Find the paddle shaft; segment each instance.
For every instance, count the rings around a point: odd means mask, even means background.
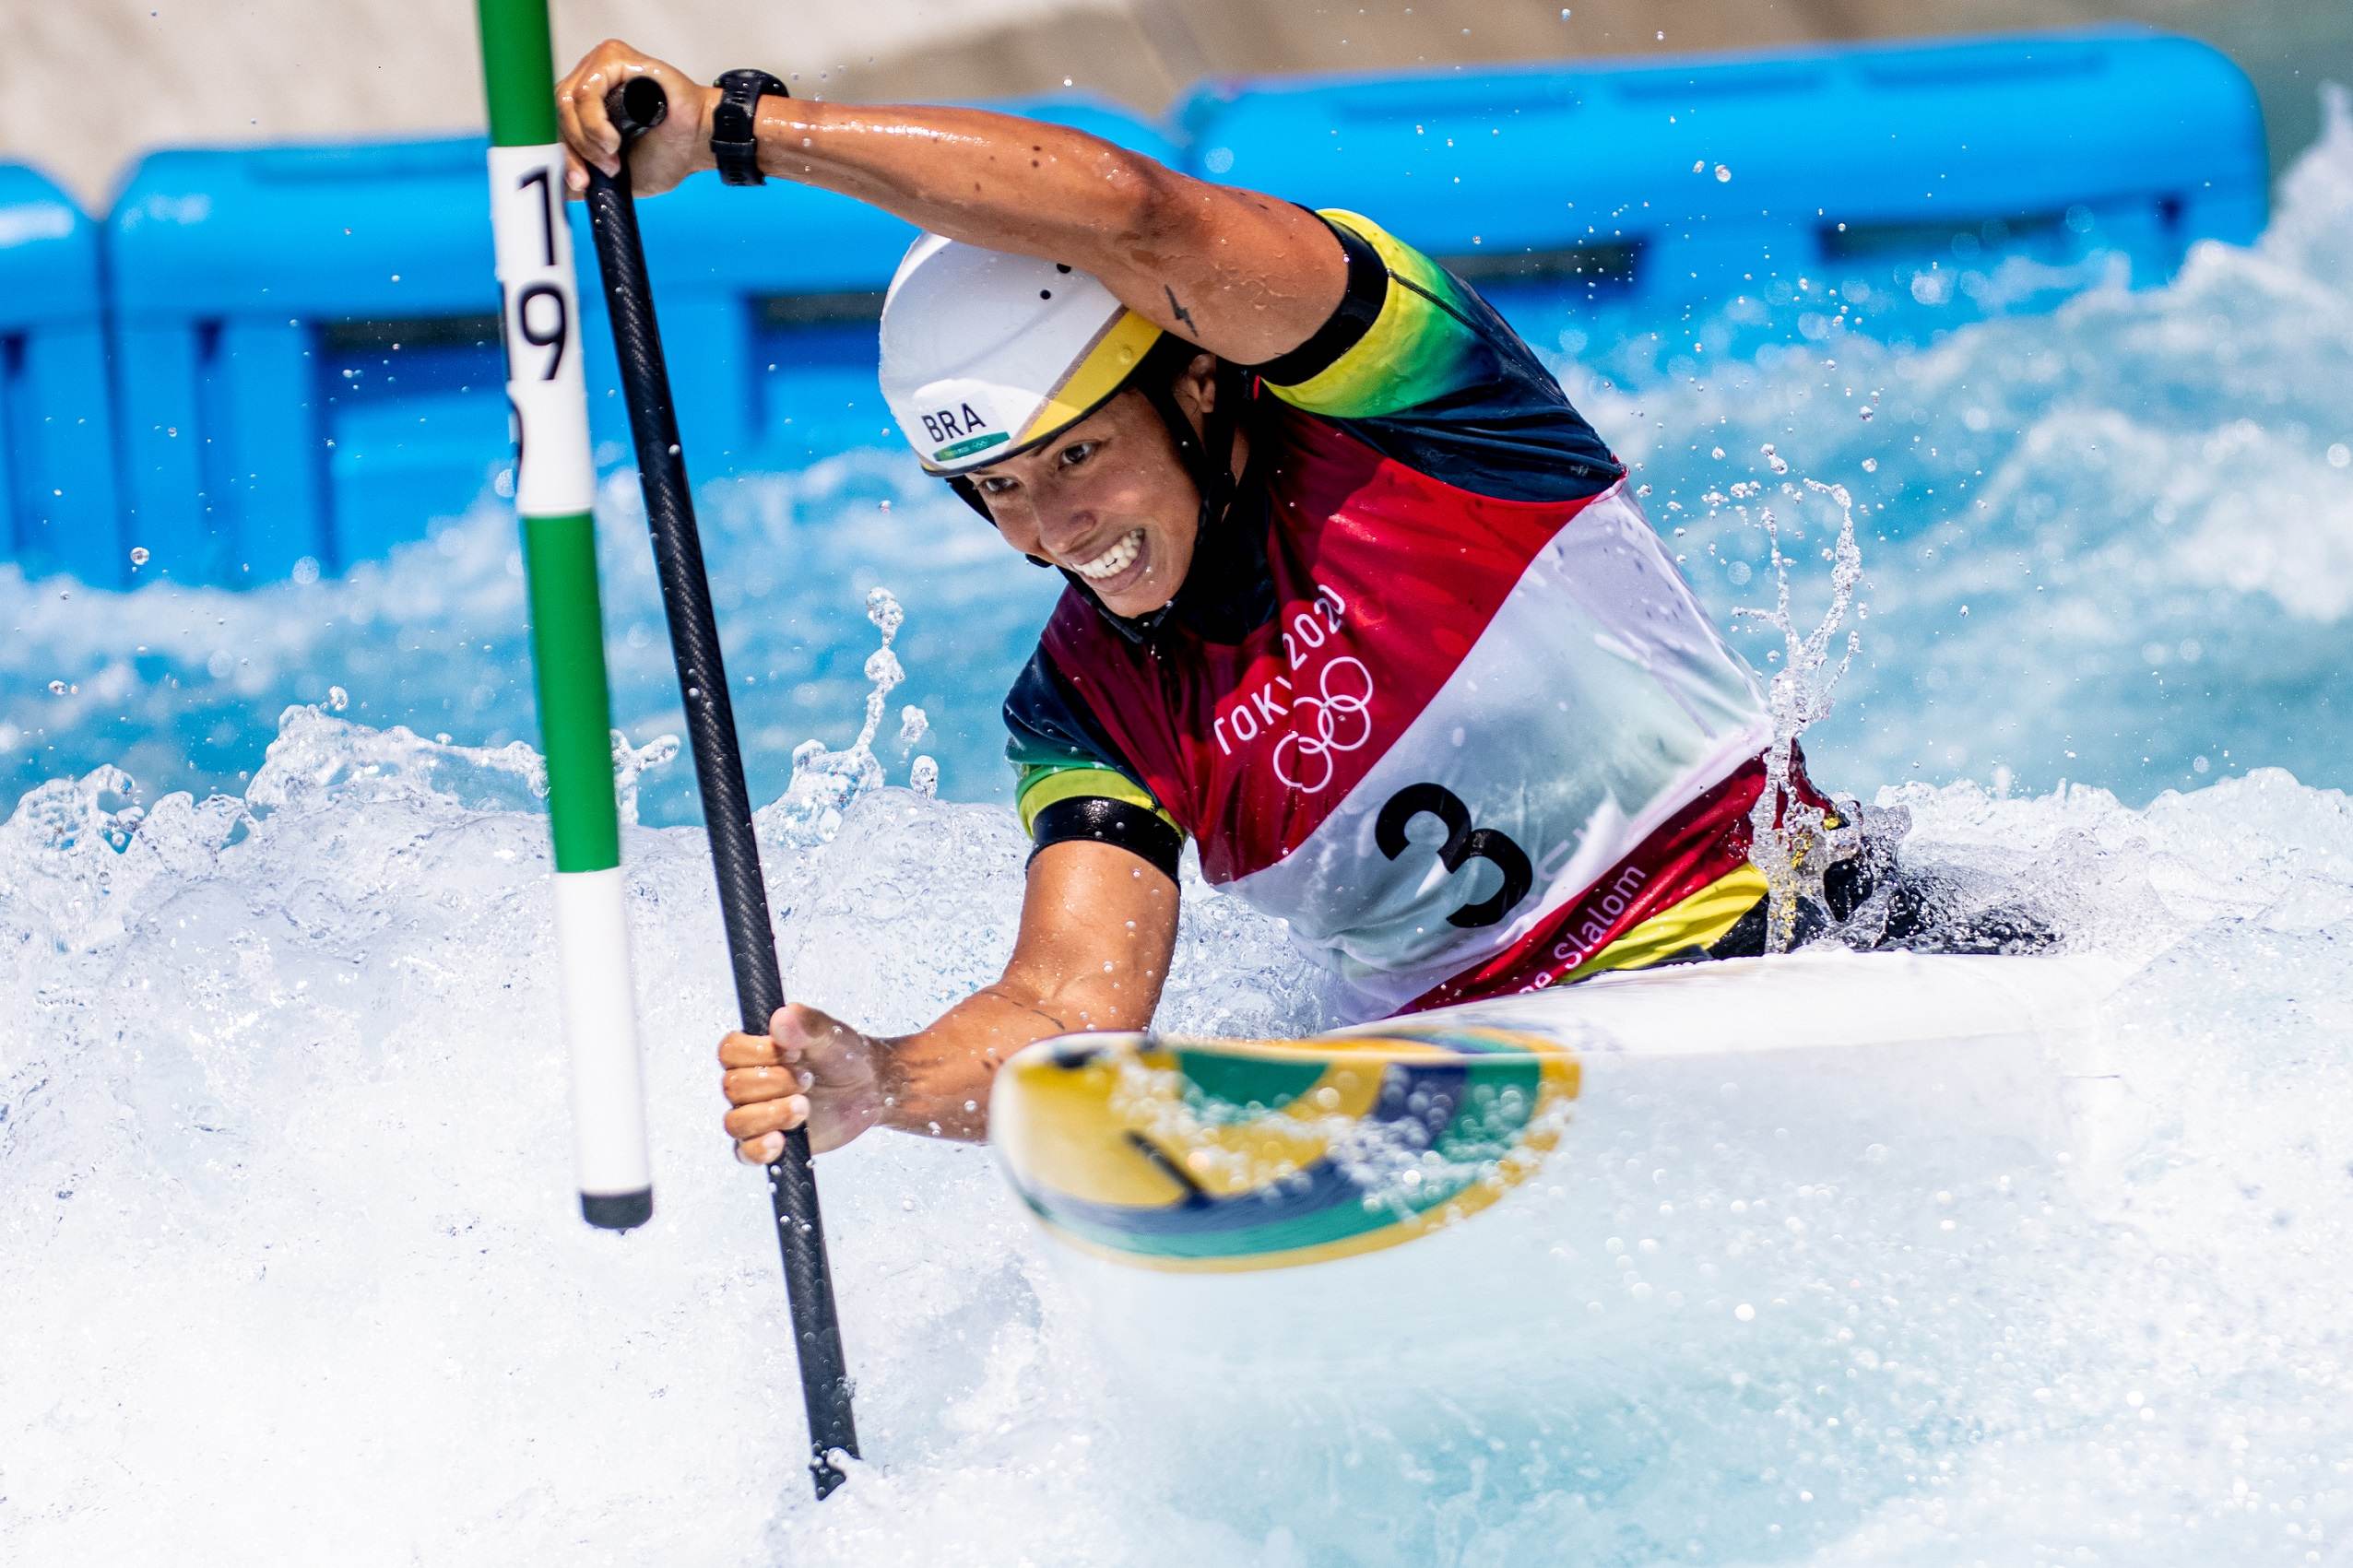
[[[624,140],[621,173],[614,178],[592,169],[586,196],[635,447],[646,514],[690,736],[743,1029],[763,1036],[784,999],[764,884],[723,660],[630,186],[626,149],[668,112],[658,83],[639,77],[613,90],[607,106]],[[857,1456],[851,1400],[807,1133],[797,1128],[785,1136],[785,1151],[768,1169],[809,1426],[815,1493],[824,1499],[845,1478],[830,1458],[834,1450]]]

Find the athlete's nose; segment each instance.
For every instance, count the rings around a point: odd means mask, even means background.
[[[1053,553],[1066,556],[1070,548],[1087,540],[1095,530],[1097,519],[1090,509],[1040,519],[1040,537]]]

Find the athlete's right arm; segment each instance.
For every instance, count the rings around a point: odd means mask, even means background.
[[[1027,1043],[1075,1031],[1142,1029],[1148,1025],[1158,1002],[1176,938],[1178,886],[1165,872],[1126,848],[1073,839],[1046,845],[1031,859],[1015,949],[999,980],[960,1002],[926,1028],[893,1040],[868,1036],[804,1004],[778,1009],[767,1036],[730,1033],[720,1043],[724,1090],[731,1106],[724,1123],[742,1159],[766,1164],[782,1152],[782,1132],[807,1122],[813,1151],[835,1149],[874,1125],[976,1142],[985,1138],[990,1084],[997,1067]]]

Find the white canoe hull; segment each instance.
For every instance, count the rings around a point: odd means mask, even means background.
[[[1384,1390],[1419,1402],[1435,1391],[1484,1403],[1528,1378],[1535,1357],[1547,1379],[1611,1378],[1730,1336],[1836,1330],[1894,1281],[1919,1281],[2031,1226],[2071,1158],[2071,1087],[2048,1045],[2097,1027],[2097,1005],[2122,975],[2099,959],[1816,954],[1652,971],[1352,1030],[1289,1048],[1383,1049],[1399,1024],[1494,1030],[1540,1037],[1575,1059],[1574,1096],[1554,1109],[1549,1149],[1519,1155],[1493,1199],[1391,1245],[1266,1267],[1173,1267],[1063,1227],[1022,1146],[1038,1136],[1020,1073],[1008,1067],[992,1109],[1008,1173],[1046,1222],[1115,1363],[1178,1392],[1229,1379],[1311,1397],[1345,1390],[1357,1408],[1378,1410]],[[1089,1037],[1101,1050],[1150,1049],[1131,1037]],[[1181,1160],[1165,1117],[1141,1124]]]

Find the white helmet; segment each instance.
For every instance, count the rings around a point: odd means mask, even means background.
[[[881,314],[880,379],[890,410],[928,471],[951,477],[995,463],[1054,435],[1094,411],[1122,388],[1164,336],[1163,329],[1127,308],[1094,276],[1061,264],[991,250],[926,232],[907,252],[888,289]]]

